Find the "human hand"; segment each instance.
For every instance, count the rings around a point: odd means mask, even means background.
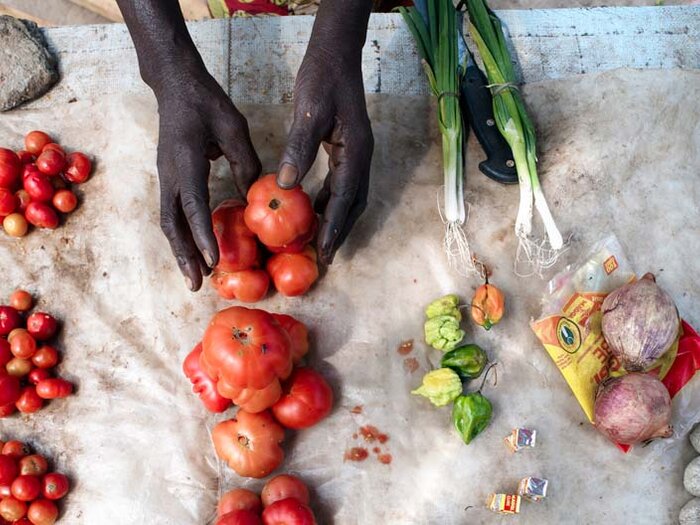
[[[203,69],[192,75],[184,71],[164,88],[156,91],[160,119],[157,167],[159,175],[161,202],[161,227],[168,240],[189,289],[195,291],[201,287],[203,276],[208,275],[219,259],[218,245],[212,227],[208,185],[210,161],[223,155],[229,162],[235,187],[243,197],[261,170],[261,164],[251,142],[247,122],[215,80]]]
[[[323,216],[318,237],[318,250],[321,261],[326,264],[331,263],[337,250],[347,237],[356,221],[365,209],[368,195],[370,167],[374,141],[366,106],[361,66],[361,50],[364,42],[369,10],[358,2],[353,9],[357,27],[351,34],[343,36],[341,32],[353,27],[347,19],[341,24],[335,23],[339,10],[331,10],[330,1],[321,5],[328,10],[319,13],[307,51],[297,76],[294,95],[294,119],[278,173],[278,184],[283,188],[290,188],[300,183],[312,165],[322,142],[329,155],[329,172],[315,202],[316,211]]]

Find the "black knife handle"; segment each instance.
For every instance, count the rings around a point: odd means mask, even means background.
[[[495,124],[493,113],[492,99],[485,76],[477,66],[472,64],[468,66],[461,84],[460,102],[462,106],[462,111],[466,111],[469,123],[488,158],[479,164],[480,171],[493,180],[505,184],[513,184],[518,182],[517,173],[515,169],[510,148]]]

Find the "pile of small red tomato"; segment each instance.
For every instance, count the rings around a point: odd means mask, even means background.
[[[265,484],[260,496],[249,490],[241,488],[235,489],[224,494],[219,501],[217,509],[218,519],[214,525],[316,525],[316,521],[313,513],[309,506],[309,490],[303,481],[297,477],[291,475],[283,474],[273,478]]]
[[[66,380],[52,377],[51,370],[59,362],[59,354],[55,347],[46,343],[57,333],[58,323],[54,317],[44,312],[29,312],[33,304],[33,298],[26,290],[16,290],[10,297],[10,305],[0,305],[0,417],[6,417],[18,410],[23,413],[33,413],[42,408],[45,400],[67,397],[72,393],[73,385]]]
[[[88,180],[92,167],[91,161],[85,154],[78,152],[67,154],[61,146],[53,141],[50,136],[41,131],[33,131],[25,136],[25,149],[16,153],[10,149],[0,148],[0,216],[5,232],[12,237],[23,237],[27,232],[30,224],[40,228],[55,229],[59,223],[58,212],[69,213],[75,209],[78,203],[78,199],[68,186],[69,183],[81,184]]]
[[[47,459],[38,454],[32,454],[26,444],[14,440],[5,442],[0,441],[0,525],[53,525],[60,515],[56,503],[69,492],[69,480],[65,475],[58,472],[49,472]]]
[[[308,195],[298,186],[290,190],[279,189],[275,174],[268,174],[254,183],[247,194],[247,206],[235,200],[224,201],[212,213],[213,230],[219,246],[220,258],[210,281],[221,297],[228,300],[236,299],[242,302],[257,302],[267,295],[271,277],[275,289],[284,296],[299,296],[307,292],[319,276],[315,250],[310,245],[317,229],[317,220]]]
[[[284,460],[284,452],[281,445],[285,437],[284,427],[297,430],[313,426],[329,414],[333,404],[333,394],[329,385],[319,373],[306,366],[296,367],[309,350],[308,331],[304,324],[290,316],[235,306],[220,311],[212,318],[202,340],[184,360],[183,369],[206,408],[214,412],[223,412],[233,403],[240,407],[235,417],[217,424],[212,432],[216,452],[239,476],[261,478],[274,471]]]

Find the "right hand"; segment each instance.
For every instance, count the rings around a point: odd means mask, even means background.
[[[230,164],[234,184],[241,196],[245,196],[249,187],[261,172],[261,164],[251,142],[247,121],[236,108],[221,87],[207,70],[191,73],[181,71],[171,77],[170,82],[156,92],[160,119],[157,164],[160,184],[161,214],[161,227],[168,241],[189,289],[195,291],[201,287],[203,276],[208,275],[219,259],[219,250],[212,226],[208,184],[210,161],[223,155]]]

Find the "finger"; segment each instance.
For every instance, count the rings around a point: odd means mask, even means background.
[[[355,223],[366,207],[369,183],[369,173],[373,141],[371,132],[357,134],[340,146],[334,146],[331,152],[330,164],[332,173],[324,183],[317,205],[326,202],[318,240],[319,256],[324,263],[330,264],[338,248],[346,238]]]
[[[288,138],[287,143],[278,172],[277,184],[282,188],[289,189],[299,184],[311,167],[316,158],[321,141],[332,130],[332,119],[325,119],[320,116],[326,111],[322,106],[315,107],[311,104],[301,104],[295,112],[295,117]]]
[[[225,118],[219,119],[218,140],[219,148],[229,163],[233,176],[235,186],[241,197],[245,197],[249,188],[261,173],[262,166],[251,140],[249,128],[246,119],[239,113],[235,112]]]
[[[190,232],[192,238],[208,267],[213,267],[218,263],[219,255],[218,244],[214,235],[209,204],[209,198],[208,181],[210,165],[208,159],[194,149],[179,149],[173,160],[173,167],[181,177],[179,197],[187,228]]]
[[[161,228],[169,242],[172,252],[185,279],[187,287],[192,291],[198,290],[202,285],[201,256],[195,244],[180,206],[179,198],[171,192],[161,194]]]

